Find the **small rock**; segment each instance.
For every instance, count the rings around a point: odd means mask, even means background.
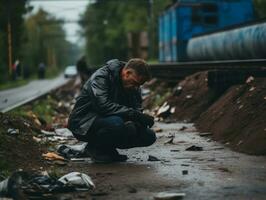
[[[166,144],[174,144],[173,140],[174,142],[174,137],[171,138],[165,142],[163,143]]]
[[[188,174],[188,170],[182,170],[182,175],[187,175]]]
[[[202,151],[203,149],[203,147],[193,145],[191,146],[184,150],[189,151]]]
[[[209,136],[213,134],[211,133],[200,133],[199,135],[202,137]]]
[[[128,192],[131,193],[137,193],[137,189],[136,188],[132,188],[132,187],[128,189]]]
[[[179,152],[181,150],[176,149],[172,149],[169,151],[174,152]]]
[[[250,91],[254,91],[255,89],[255,87],[252,87],[248,90]]]
[[[186,99],[191,99],[192,97],[192,95],[186,95]]]
[[[252,82],[253,80],[254,82],[254,78],[255,77],[251,76],[247,78],[246,82],[247,84]]]
[[[162,193],[158,193],[155,197],[154,195],[154,200],[177,200],[181,199],[187,195],[184,193],[176,193],[164,192],[160,192]]]
[[[188,128],[184,126],[182,127],[178,130],[182,131]]]
[[[159,161],[161,160],[156,157],[151,155],[150,155],[149,154],[148,161]]]
[[[7,130],[8,134],[12,135],[16,135],[19,134],[19,129],[10,128]]]

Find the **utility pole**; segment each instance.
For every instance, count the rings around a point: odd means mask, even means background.
[[[10,76],[12,72],[12,62],[13,64],[12,59],[12,37],[11,22],[11,14],[10,1],[8,1],[8,20],[7,25],[8,41],[8,55],[9,71]]]

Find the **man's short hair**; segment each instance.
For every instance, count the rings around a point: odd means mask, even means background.
[[[151,75],[149,71],[149,67],[148,63],[144,60],[139,58],[133,58],[131,59],[126,63],[125,67],[128,68],[132,69],[136,72],[138,76],[140,76],[145,80],[149,80],[151,77]]]

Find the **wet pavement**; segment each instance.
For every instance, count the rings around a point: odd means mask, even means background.
[[[63,173],[74,171],[82,172],[91,176],[96,186],[96,190],[89,192],[79,192],[62,195],[59,195],[59,199],[121,199],[125,200],[130,199],[141,199],[146,200],[153,199],[153,196],[160,192],[182,192],[187,194],[183,199],[266,199],[266,157],[251,156],[231,151],[230,149],[206,137],[200,137],[194,128],[192,124],[174,123],[157,123],[156,126],[164,131],[157,133],[158,140],[155,144],[147,148],[135,148],[127,150],[121,150],[120,153],[128,154],[129,158],[127,163],[104,164],[93,164],[89,159],[85,162],[70,162],[67,167],[61,169]],[[203,147],[203,151],[188,151],[184,150],[193,145]],[[148,161],[148,155],[154,156],[161,161]],[[173,144],[168,141],[174,136]]]
[[[24,104],[40,96],[49,92],[53,89],[55,89],[65,84],[69,81],[69,79],[65,79],[63,74],[62,74],[56,78],[52,79],[36,80],[32,81],[28,84],[17,88],[0,91],[0,112],[6,112],[14,108]]]

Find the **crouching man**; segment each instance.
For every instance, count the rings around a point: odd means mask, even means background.
[[[115,59],[107,62],[106,65],[98,69],[83,86],[81,93],[77,99],[76,103],[69,117],[68,127],[77,139],[88,143],[86,149],[88,153],[95,162],[119,162],[127,160],[127,156],[118,153],[117,148],[122,149],[137,147],[144,147],[153,144],[156,140],[155,134],[150,128],[154,123],[154,117],[141,113],[141,101],[140,86],[150,78],[148,68],[148,64],[142,59],[134,58],[125,63]]]

